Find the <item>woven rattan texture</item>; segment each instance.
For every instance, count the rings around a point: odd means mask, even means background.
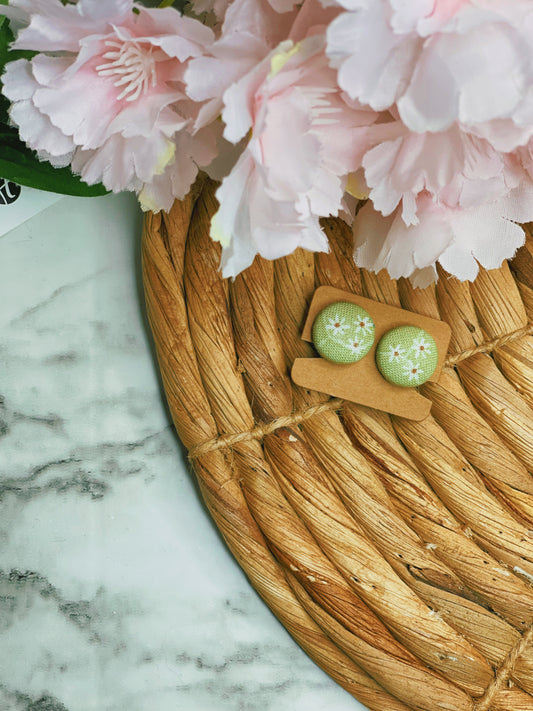
[[[352,262],[349,230],[341,223],[325,222],[333,247],[331,254],[297,253],[273,263],[259,259],[233,282],[223,281],[218,270],[220,253],[208,236],[210,218],[216,208],[212,184],[206,183],[168,214],[147,217],[142,247],[147,306],[168,401],[179,436],[188,448],[200,488],[214,520],[252,584],[306,652],[362,703],[374,711],[533,711],[533,383],[533,242],[529,242],[511,266],[482,274],[472,285],[442,276],[437,287],[414,291],[407,282],[358,271]],[[310,298],[318,285],[330,285],[447,321],[453,329],[451,355],[438,383],[426,383],[421,392],[433,401],[431,417],[421,423],[406,421],[293,386],[287,374],[295,358],[313,354],[299,336]]]

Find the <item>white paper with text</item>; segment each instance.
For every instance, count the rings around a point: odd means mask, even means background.
[[[56,203],[64,197],[60,194],[37,190],[23,186],[19,186],[13,183],[0,178],[0,236],[8,232],[45,209]]]

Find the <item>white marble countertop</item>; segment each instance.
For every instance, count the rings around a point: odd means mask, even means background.
[[[8,711],[363,711],[363,707],[328,678],[296,645],[254,591],[224,545],[202,505],[165,409],[144,311],[139,262],[141,217],[133,197],[122,195],[89,200],[66,198],[0,238],[0,710]]]

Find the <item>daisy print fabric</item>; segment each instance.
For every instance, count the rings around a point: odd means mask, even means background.
[[[432,336],[422,329],[412,326],[403,326],[391,330],[382,337],[376,350],[376,365],[385,379],[393,384],[405,387],[415,387],[424,383],[433,375],[437,366],[438,358],[437,346]]]
[[[374,342],[375,325],[372,319],[366,311],[355,304],[347,302],[333,303],[323,309],[317,317],[313,325],[313,340],[316,348],[320,355],[331,362],[348,364],[361,360],[370,350]]]

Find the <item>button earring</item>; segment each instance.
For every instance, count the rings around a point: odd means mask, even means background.
[[[435,341],[431,335],[421,328],[410,326],[401,326],[388,331],[380,340],[376,349],[376,364],[381,374],[388,382],[403,387],[417,387],[430,379],[436,369],[438,361],[438,353]]]
[[[348,302],[336,302],[325,307],[317,316],[313,324],[312,331],[313,343],[320,356],[333,363],[344,364],[354,363],[362,359],[370,350],[374,344],[375,328],[374,322],[366,310],[356,304]]]

